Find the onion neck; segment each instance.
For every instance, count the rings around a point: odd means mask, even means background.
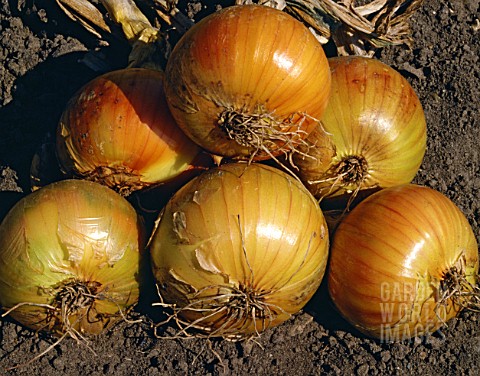
[[[54,330],[57,334],[68,334],[74,338],[77,338],[77,331],[81,332],[86,331],[93,334],[98,333],[108,324],[108,318],[95,311],[95,305],[97,300],[106,299],[101,292],[101,284],[98,282],[87,282],[76,279],[67,279],[52,289],[51,293],[53,296],[52,308],[48,310],[46,318],[47,326]],[[85,318],[89,324],[85,328]]]
[[[263,154],[273,157],[282,153],[287,154],[297,149],[299,145],[305,143],[304,139],[307,134],[300,128],[301,120],[297,126],[295,122],[288,120],[279,120],[262,106],[257,106],[254,111],[240,110],[229,108],[225,109],[219,116],[217,124],[225,133],[227,137],[240,145],[252,149],[252,155]]]
[[[355,155],[349,155],[351,156],[344,157],[339,163],[335,165],[333,169],[335,176],[339,177],[340,184],[343,188],[354,187],[356,188],[361,186],[363,182],[366,178],[368,173],[368,163],[364,157]]]
[[[120,25],[127,40],[131,45],[132,49],[129,56],[129,67],[139,67],[162,70],[161,66],[157,62],[155,57],[161,49],[162,37],[159,29],[152,26],[148,19],[136,5],[134,1],[130,0],[102,0],[101,2],[107,10],[113,21]]]
[[[468,265],[464,255],[457,262],[456,264],[445,271],[440,282],[438,291],[437,302],[438,307],[447,305],[450,299],[456,312],[464,308],[476,311],[480,311],[480,287],[477,285],[478,275],[475,265]]]
[[[179,336],[192,336],[191,330],[197,330],[195,337],[221,337],[234,341],[247,339],[260,336],[260,333],[268,328],[286,320],[291,314],[268,300],[275,291],[258,291],[249,284],[239,284],[239,286],[231,285],[211,285],[199,290],[182,303],[180,307],[177,300],[170,295],[176,285],[171,285],[168,293],[167,300],[176,302],[176,304],[163,303],[163,298],[160,294],[162,303],[155,303],[174,310],[166,321],[174,320],[179,326],[180,332]]]
[[[136,171],[125,166],[99,166],[92,170],[84,173],[78,172],[78,174],[84,179],[99,183],[105,185],[119,193],[121,195],[125,197],[129,196],[133,192],[144,188],[153,184],[142,180],[142,176]]]

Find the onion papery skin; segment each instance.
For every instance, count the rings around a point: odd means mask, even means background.
[[[35,330],[42,330],[61,335],[67,332],[74,333],[98,334],[122,318],[130,307],[137,302],[139,295],[139,261],[143,253],[142,226],[132,206],[121,196],[105,186],[84,180],[64,180],[46,186],[21,199],[9,212],[0,226],[0,303],[4,311],[23,303],[10,312],[11,317],[23,325]],[[67,326],[62,323],[61,305],[58,301],[68,288],[77,290],[83,286],[90,288],[90,292],[96,296],[90,303],[70,312]],[[39,304],[54,306],[55,311]],[[64,303],[73,303],[66,299]]]
[[[322,212],[312,195],[297,180],[275,168],[258,164],[231,163],[210,170],[191,181],[179,190],[168,203],[151,240],[150,249],[154,274],[161,294],[165,301],[180,308],[179,317],[199,331],[200,335],[217,336],[233,339],[240,339],[256,335],[268,328],[279,324],[301,309],[316,291],[323,277],[328,256],[328,232]],[[192,305],[198,300],[207,296],[215,296],[217,300],[207,302],[200,307],[210,310],[202,313],[189,308],[198,308],[200,304]],[[246,301],[226,295],[245,293],[250,297],[248,309]],[[219,312],[205,317],[215,309]],[[252,312],[253,305],[257,310]]]
[[[107,73],[92,80],[79,90],[71,99],[62,115],[57,130],[57,154],[63,170],[93,181],[97,181],[112,188],[125,195],[142,188],[170,180],[192,167],[201,151],[177,126],[168,108],[163,89],[163,72],[141,68],[127,68]]]
[[[430,188],[410,184],[385,189],[375,193],[355,207],[340,224],[334,235],[328,273],[328,289],[334,303],[342,315],[359,330],[365,334],[387,342],[398,341],[434,332],[450,319],[458,314],[464,304],[454,299],[442,299],[449,272],[457,268],[469,287],[461,289],[464,293],[472,292],[478,277],[478,249],[475,237],[467,220],[459,209],[445,196]],[[463,297],[467,302],[470,297]]]
[[[295,154],[294,163],[299,169],[299,176],[316,198],[347,194],[359,189],[382,188],[411,183],[421,164],[426,148],[426,122],[424,112],[419,99],[408,81],[397,71],[376,59],[357,56],[343,56],[329,59],[332,76],[332,92],[320,126],[306,139],[311,147],[301,151],[316,158],[310,158],[300,154]],[[354,167],[353,171],[343,179],[340,174],[350,167]]]
[[[330,90],[330,73],[327,59],[321,45],[304,25],[284,12],[268,7],[251,4],[227,7],[206,17],[188,31],[177,44],[167,62],[165,88],[168,104],[177,123],[192,140],[213,154],[231,158],[260,160],[289,151],[290,147],[283,139],[275,139],[272,128],[281,129],[274,122],[285,123],[279,133],[295,132],[295,137],[291,138],[292,144],[296,144],[310,133],[324,112]],[[268,124],[269,135],[264,145],[268,151],[257,146],[256,142],[251,143],[239,142],[231,138],[219,123],[225,117],[225,110],[243,114],[251,120],[246,123],[246,134],[255,129],[252,124]]]

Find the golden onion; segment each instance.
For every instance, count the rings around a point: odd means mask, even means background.
[[[465,307],[471,307],[474,296],[478,306],[479,290],[477,285],[479,263],[477,243],[473,231],[464,215],[447,197],[430,188],[410,184],[385,189],[375,193],[355,207],[340,224],[336,231],[333,241],[328,276],[328,286],[331,297],[341,314],[361,332],[384,341],[399,341],[416,336],[433,333]]]
[[[126,195],[136,190],[170,180],[192,167],[201,151],[178,127],[172,117],[167,106],[163,89],[163,72],[140,68],[128,68],[107,73],[92,80],[79,90],[70,101],[63,113],[57,129],[57,153],[63,170],[89,180],[100,182]]]
[[[310,31],[300,22],[284,12],[268,7],[250,4],[227,7],[204,18],[184,35],[175,47],[167,63],[166,70],[165,90],[169,106],[176,121],[188,136],[205,149],[214,154],[231,158],[248,159],[265,159],[295,149],[312,130],[324,111],[330,90],[330,74],[327,60],[322,47]]]
[[[328,232],[322,212],[312,195],[294,178],[275,168],[257,164],[235,163],[211,169],[188,183],[177,192],[167,204],[151,240],[150,249],[154,273],[160,293],[167,304],[175,309],[172,315],[182,327],[182,334],[197,328],[201,335],[238,339],[258,334],[267,328],[280,324],[302,308],[317,289],[323,277],[328,255]]]
[[[80,180],[66,180],[43,187],[20,200],[9,212],[0,226],[0,305],[18,322],[32,329],[52,332],[59,335],[68,334],[75,337],[79,333],[98,334],[123,317],[128,309],[137,302],[139,295],[139,261],[142,249],[142,228],[133,207],[122,197],[108,188],[96,183]]]
[[[421,103],[408,81],[397,71],[378,60],[359,56],[344,56],[329,59],[332,76],[332,93],[320,126],[311,133],[307,140],[308,145],[300,147],[302,153],[296,153],[293,162],[299,169],[299,176],[313,194],[318,198],[355,192],[361,189],[382,188],[410,183],[421,165],[426,148],[426,122]]]

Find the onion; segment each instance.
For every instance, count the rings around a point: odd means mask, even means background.
[[[107,73],[93,80],[80,89],[70,101],[61,118],[57,133],[57,153],[63,170],[68,173],[73,173],[83,178],[102,183],[126,195],[135,190],[170,180],[191,167],[202,150],[188,139],[174,122],[167,106],[163,90],[163,74],[158,71],[139,68],[128,68]]]
[[[328,232],[321,210],[313,197],[296,179],[275,168],[258,164],[232,163],[209,170],[188,183],[177,192],[167,204],[151,240],[150,248],[154,272],[160,294],[168,306],[175,308],[171,318],[175,318],[180,325],[184,334],[193,329],[198,329],[197,335],[218,336],[233,339],[239,339],[258,334],[267,328],[280,324],[302,308],[317,289],[323,277],[328,254]]]
[[[447,197],[430,188],[410,184],[385,189],[375,193],[355,207],[340,224],[336,231],[331,250],[331,257],[328,275],[328,286],[331,297],[341,314],[361,332],[384,341],[401,340],[434,332],[463,309],[479,302],[479,290],[476,285],[478,277],[478,250],[476,240],[470,225],[462,213]]]
[[[59,335],[68,334],[77,338],[79,333],[98,334],[123,317],[128,309],[137,302],[139,294],[139,265],[142,230],[135,211],[127,201],[115,192],[99,184],[81,180],[65,180],[44,187],[21,199],[10,211],[0,226],[0,305],[18,322],[32,329],[52,332]]]
[[[329,58],[332,75],[332,93],[322,123],[307,139],[308,146],[300,146],[301,153],[294,154],[293,162],[298,168],[300,177],[310,191],[318,198],[352,193],[362,189],[382,188],[410,183],[416,174],[422,162],[426,147],[426,121],[420,101],[407,80],[391,67],[375,59],[357,56]]]
[[[324,111],[330,90],[330,74],[327,59],[321,45],[310,31],[302,23],[285,13],[269,7],[249,4],[227,7],[206,17],[188,31],[177,44],[167,62],[165,88],[168,103],[175,119],[184,132],[205,149],[216,155],[241,159],[267,159],[274,155],[286,153],[297,147],[312,130]]]

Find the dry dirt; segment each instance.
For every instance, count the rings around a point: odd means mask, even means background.
[[[225,374],[242,375],[291,375],[346,374],[478,375],[480,366],[480,313],[467,312],[448,323],[448,327],[426,338],[416,338],[410,341],[387,344],[363,337],[342,320],[332,306],[323,286],[302,312],[280,327],[268,331],[256,342],[235,343],[219,340],[168,340],[154,338],[148,319],[158,320],[159,311],[150,307],[151,299],[146,294],[131,318],[144,320],[143,324],[122,323],[109,332],[82,345],[68,338],[44,356],[28,365],[24,364],[51,345],[54,340],[44,335],[37,335],[15,324],[7,318],[0,321],[0,373],[10,366],[25,365],[6,374],[33,375],[168,375],[172,374],[213,375]],[[125,65],[128,49],[122,42],[113,40],[108,47],[100,45],[97,40],[63,15],[52,0],[24,0],[26,7],[19,11],[15,0],[2,0],[0,11],[0,217],[21,197],[29,191],[29,171],[32,158],[47,133],[52,132],[68,98],[82,85],[102,72],[93,70],[84,62],[87,52],[101,58],[106,71]],[[428,148],[423,165],[415,181],[443,192],[459,206],[473,226],[476,236],[480,241],[480,195],[479,52],[479,0],[427,0],[412,20],[415,42],[411,50],[401,47],[390,47],[378,53],[378,57],[404,74],[418,94],[424,106],[428,124]],[[210,10],[201,8],[201,2],[189,2],[189,11],[198,19]],[[171,335],[174,329],[166,327],[163,335]],[[206,2],[212,7],[216,2]]]

